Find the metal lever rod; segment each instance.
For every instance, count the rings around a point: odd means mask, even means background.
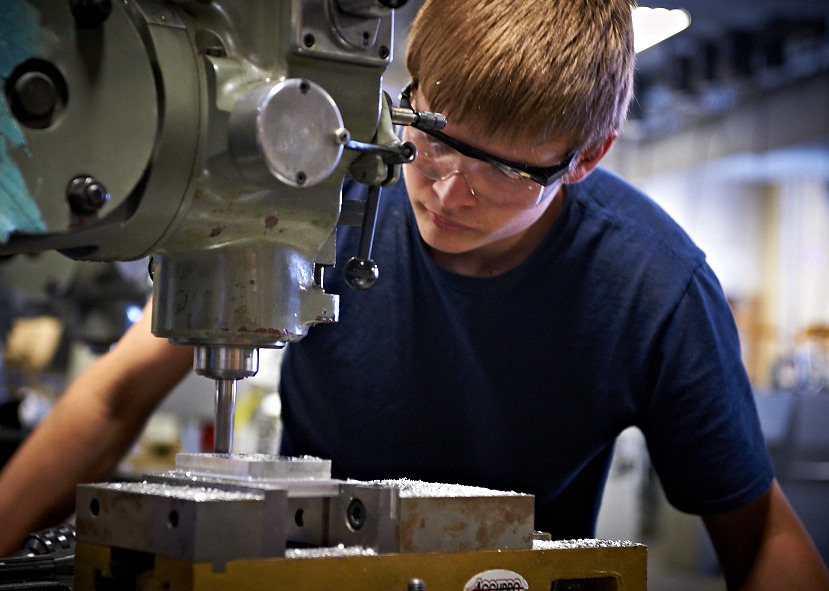
[[[417,151],[411,142],[404,142],[391,146],[385,146],[357,141],[349,138],[343,145],[348,149],[359,152],[377,154],[385,164],[403,164],[413,162]]]
[[[361,290],[369,288],[374,284],[379,276],[379,271],[377,265],[371,258],[381,187],[377,185],[370,185],[368,191],[362,223],[358,254],[347,261],[344,269],[345,279],[350,287]]]
[[[370,259],[373,246],[377,215],[381,190],[381,186],[369,186],[365,207],[365,211],[362,223],[360,240],[357,257],[364,259]]]

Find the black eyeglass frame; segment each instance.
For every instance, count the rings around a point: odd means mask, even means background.
[[[485,151],[465,143],[441,132],[418,124],[414,122],[411,126],[447,145],[465,156],[492,164],[503,170],[513,173],[536,182],[543,187],[547,187],[558,180],[567,173],[576,155],[576,151],[572,153],[562,161],[549,167],[538,167],[512,161],[495,156]],[[412,84],[408,84],[402,91],[400,95],[400,106],[414,111],[411,102]]]

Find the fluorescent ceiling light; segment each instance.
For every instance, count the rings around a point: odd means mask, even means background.
[[[637,53],[642,51],[674,35],[687,28],[690,24],[690,16],[688,12],[682,9],[649,8],[640,6],[633,10],[632,19],[634,30],[634,46]]]

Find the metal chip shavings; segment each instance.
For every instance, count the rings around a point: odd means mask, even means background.
[[[334,547],[300,548],[295,548],[287,549],[285,553],[285,558],[289,559],[306,558],[319,558],[338,557],[361,556],[376,556],[377,552],[371,548],[359,546],[346,546],[342,544]]]
[[[111,491],[170,498],[174,498],[199,502],[214,501],[228,501],[261,500],[263,494],[255,492],[228,491],[207,487],[185,487],[168,484],[143,481],[144,482],[128,482],[102,483],[94,485],[97,490]]]
[[[468,497],[523,496],[523,494],[510,491],[502,491],[468,485],[435,483],[404,479],[397,479],[370,481],[366,484],[374,484],[397,487],[401,498]]]
[[[629,541],[590,539],[573,539],[569,540],[554,540],[550,541],[544,540],[533,540],[533,549],[538,550],[570,549],[583,548],[611,548],[634,547],[644,547],[644,544],[637,543]]]

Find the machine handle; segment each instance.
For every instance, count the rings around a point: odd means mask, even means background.
[[[381,187],[377,185],[371,185],[368,189],[361,229],[360,241],[357,255],[349,259],[345,264],[344,271],[346,283],[352,288],[362,290],[372,287],[379,276],[379,270],[377,265],[371,258]]]

